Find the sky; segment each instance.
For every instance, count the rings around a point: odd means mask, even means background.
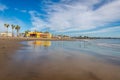
[[[20,25],[21,27],[21,32],[23,32],[26,30],[35,31],[33,30],[42,31],[48,31],[52,33],[53,34],[62,34],[73,36],[86,36],[105,37],[120,37],[120,0],[0,0],[0,32],[5,32],[6,30],[4,26],[5,23],[10,24]],[[11,31],[11,29],[8,30]]]

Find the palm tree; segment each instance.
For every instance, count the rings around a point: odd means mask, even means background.
[[[15,25],[12,24],[11,26],[12,28],[12,38],[14,35],[13,30],[15,29]]]
[[[19,35],[20,26],[18,24],[15,28],[17,32],[17,38]]]
[[[9,24],[4,24],[4,25],[7,29],[7,35],[8,37],[8,32]]]

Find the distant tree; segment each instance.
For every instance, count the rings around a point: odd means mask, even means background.
[[[12,30],[12,36],[13,38],[14,34],[15,25],[12,24],[11,26]]]
[[[43,33],[50,33],[47,31],[45,32]]]
[[[67,35],[63,35],[63,37],[70,37]]]
[[[8,37],[8,32],[9,24],[4,24],[4,25],[7,29],[7,35]]]
[[[42,33],[44,32],[40,31],[38,32]]]
[[[18,24],[15,28],[17,32],[17,38],[19,35],[20,26]]]
[[[90,38],[88,36],[84,36],[85,39]]]
[[[63,35],[59,35],[57,36],[63,37]]]
[[[26,36],[30,31],[31,30],[26,30],[25,33],[25,38]]]

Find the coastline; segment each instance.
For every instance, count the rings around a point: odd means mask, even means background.
[[[14,53],[15,51],[18,50],[20,47],[25,46],[25,45],[20,44],[20,42],[22,42],[22,41],[33,41],[33,40],[41,40],[41,41],[75,41],[75,39],[44,39],[44,38],[23,38],[23,37],[0,37],[0,54],[1,55],[0,58],[2,58],[4,55],[11,54],[11,53]],[[1,59],[0,60],[1,60]]]
[[[20,42],[25,41],[31,41],[35,40],[46,41],[85,41],[94,40],[92,39],[71,39],[73,38],[67,39],[58,39],[52,38],[52,39],[38,38],[33,38],[19,37],[0,37],[0,54],[4,54],[13,53],[21,47],[26,45],[20,44]]]
[[[13,40],[18,41],[16,40],[21,41],[25,41],[38,40],[42,40],[45,41],[43,40],[48,41],[76,41],[78,39],[57,39],[53,38],[49,39],[43,38],[33,38],[21,37],[0,37],[0,40],[11,40],[15,41]]]
[[[35,40],[46,41],[78,41],[75,39],[51,39],[37,38],[31,38],[17,37],[0,37],[0,63],[5,63],[4,62],[4,60],[7,60],[6,56],[10,56],[8,55],[13,54],[22,47],[26,46],[22,44],[20,44],[20,42],[25,41],[31,41]],[[1,67],[1,64],[0,65]]]

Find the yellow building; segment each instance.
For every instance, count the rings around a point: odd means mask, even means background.
[[[25,36],[29,37],[42,38],[46,38],[50,39],[52,36],[52,34],[48,33],[36,32],[27,32],[29,33]]]

